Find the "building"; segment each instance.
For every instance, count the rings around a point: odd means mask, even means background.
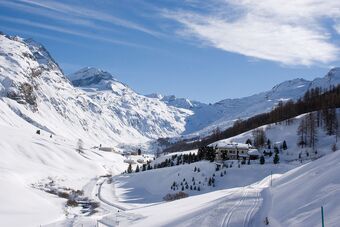
[[[110,152],[115,152],[115,149],[112,147],[99,147],[100,152],[101,151]]]
[[[218,143],[214,145],[217,153],[216,158],[222,160],[227,160],[225,159],[234,160],[245,160],[250,159],[252,160],[257,159],[261,156],[257,149],[254,149],[251,145],[247,144],[237,143]]]

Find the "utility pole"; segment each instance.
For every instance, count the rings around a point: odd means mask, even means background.
[[[270,184],[272,188],[272,170],[271,172],[271,179]]]
[[[325,227],[324,222],[324,211],[323,206],[321,206],[321,210],[322,222],[322,227]]]

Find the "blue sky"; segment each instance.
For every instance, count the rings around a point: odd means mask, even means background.
[[[292,2],[280,0],[264,0],[260,1],[250,0],[209,0],[205,1],[191,0],[103,0],[99,1],[79,0],[70,1],[22,0],[4,1],[0,0],[0,30],[6,33],[34,39],[44,44],[66,73],[71,73],[83,67],[92,66],[109,71],[118,79],[142,94],[156,93],[169,94],[205,102],[214,102],[226,98],[232,98],[245,96],[269,89],[276,84],[285,80],[301,77],[307,79],[323,76],[331,67],[339,66],[340,26],[340,1],[300,0]]]

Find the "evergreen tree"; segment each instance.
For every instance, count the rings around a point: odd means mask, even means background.
[[[132,165],[130,163],[127,169],[127,173],[132,173]]]
[[[332,150],[334,153],[337,149],[336,143],[335,142],[332,146]]]
[[[139,154],[137,155],[141,155],[141,149],[138,149],[137,153]]]
[[[267,143],[267,149],[271,149],[271,142],[268,138]]]
[[[261,156],[260,159],[260,163],[261,165],[265,164],[265,160],[264,156]]]
[[[285,140],[284,140],[282,145],[282,149],[285,150],[287,150],[287,144]]]
[[[252,143],[251,139],[248,138],[245,143],[249,145],[252,145]]]
[[[138,173],[136,172],[140,172],[139,165],[137,165],[136,168],[135,172]]]
[[[273,159],[273,163],[275,164],[278,164],[279,162],[279,156],[276,152]]]

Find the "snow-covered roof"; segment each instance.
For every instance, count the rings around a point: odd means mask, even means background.
[[[257,149],[250,149],[248,152],[249,155],[260,156],[261,155]]]
[[[234,148],[243,149],[247,149],[251,148],[251,145],[247,144],[239,143],[235,143],[227,142],[222,140],[220,141],[215,142],[217,143],[211,144],[211,146],[219,148],[230,149],[236,149]]]

